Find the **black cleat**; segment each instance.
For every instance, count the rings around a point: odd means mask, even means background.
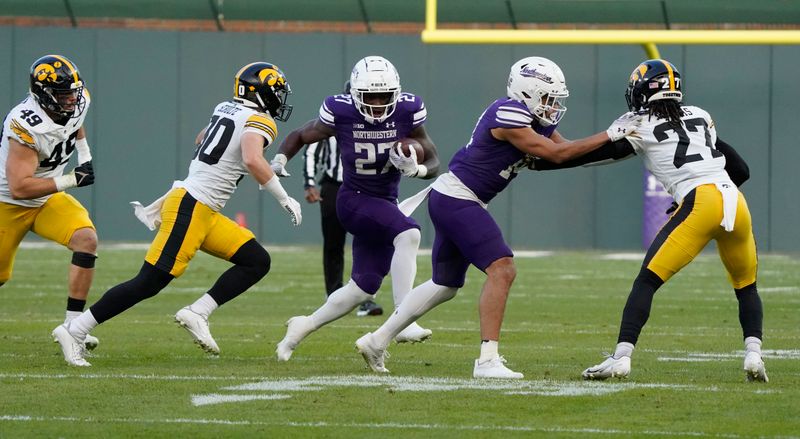
[[[383,310],[382,307],[373,301],[367,300],[360,305],[357,311],[356,315],[360,317],[367,316],[379,316],[383,314]]]

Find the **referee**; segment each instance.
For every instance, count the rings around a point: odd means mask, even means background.
[[[339,189],[342,183],[342,171],[341,156],[335,136],[319,142],[307,145],[304,154],[304,165],[303,174],[304,178],[305,198],[308,203],[320,202],[320,206],[323,238],[323,264],[326,292],[327,296],[343,286],[344,254],[344,249],[347,233],[339,221],[336,212],[336,200]],[[369,300],[361,304],[357,311],[357,316],[380,315],[384,314],[381,306]],[[349,81],[345,85],[345,93],[349,93]],[[318,184],[316,177],[320,175]]]

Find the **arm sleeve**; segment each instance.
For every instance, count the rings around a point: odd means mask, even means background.
[[[535,158],[530,168],[537,170],[549,170],[562,169],[588,165],[599,165],[611,163],[629,158],[635,154],[634,148],[627,139],[624,138],[615,142],[609,142],[597,149],[575,159],[558,164],[539,158]]]
[[[749,179],[750,174],[748,165],[740,155],[736,152],[734,148],[725,142],[718,138],[716,139],[715,148],[725,156],[726,162],[725,170],[729,175],[732,181],[738,186],[740,186]]]

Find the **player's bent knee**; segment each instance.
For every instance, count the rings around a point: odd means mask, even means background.
[[[509,284],[513,283],[516,276],[516,268],[512,257],[505,257],[495,261],[487,267],[486,271],[487,275],[501,281]]]
[[[367,274],[353,275],[353,280],[360,289],[367,294],[373,295],[376,294],[379,289],[384,277],[377,274],[369,273]]]
[[[420,243],[421,239],[421,235],[420,230],[416,228],[412,228],[404,231],[397,235],[394,240],[394,245],[396,246],[405,244],[407,245],[409,244],[418,247]]]
[[[229,261],[246,269],[248,273],[260,279],[264,277],[271,269],[271,257],[267,250],[262,247],[254,238],[241,246]]]
[[[91,253],[92,254],[96,253],[98,242],[96,231],[92,228],[87,227],[76,230],[72,235],[69,242],[69,248],[75,252]]]
[[[77,252],[73,252],[71,264],[82,268],[91,269],[95,267],[95,263],[97,256],[91,253],[80,252],[76,251]]]

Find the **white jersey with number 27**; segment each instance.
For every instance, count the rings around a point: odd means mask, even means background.
[[[646,167],[663,185],[666,190],[679,202],[693,189],[700,185],[718,183],[729,183],[734,186],[724,168],[726,163],[724,155],[715,148],[717,136],[714,124],[709,114],[703,109],[693,106],[682,106],[683,113],[681,126],[677,126],[664,119],[649,118],[645,116],[641,127],[633,134],[625,138],[631,143],[637,154],[642,157]]]

